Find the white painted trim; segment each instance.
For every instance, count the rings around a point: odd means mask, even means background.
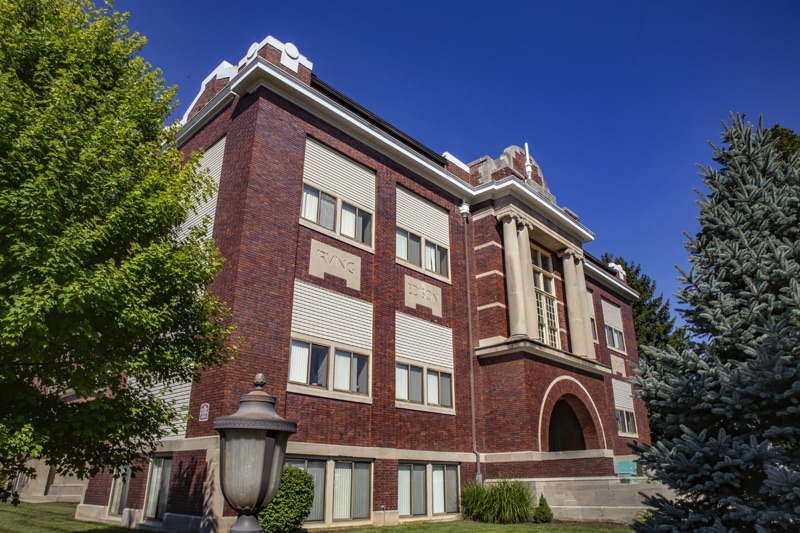
[[[610,289],[634,300],[639,297],[639,293],[632,289],[630,287],[608,273],[602,270],[592,263],[588,261],[584,262],[586,276],[600,282],[603,285]]]
[[[475,458],[471,452],[445,452],[421,450],[353,446],[300,442],[289,440],[287,447],[287,455],[306,456],[319,456],[337,458],[357,458],[382,459],[408,461],[461,462],[474,462]]]
[[[489,453],[481,454],[481,461],[487,463],[527,462],[534,461],[563,460],[569,460],[593,458],[611,458],[615,457],[613,450],[607,449],[591,449],[589,450],[581,450],[557,452],[525,451]]]
[[[551,390],[559,381],[566,380],[576,383],[585,393],[589,399],[592,407],[595,411],[600,427],[600,432],[603,437],[603,449],[607,448],[607,443],[601,417],[592,397],[583,385],[576,379],[570,376],[560,376],[552,381],[546,390],[541,402],[538,426],[538,439],[539,449],[542,450],[542,442],[541,438],[543,414],[546,401]]]
[[[492,270],[479,274],[478,274],[474,277],[477,279],[490,276],[493,275],[497,275],[501,277],[504,277],[504,273],[496,270]]]
[[[498,302],[494,302],[492,303],[477,307],[477,311],[481,311],[487,309],[498,307],[504,309],[506,309],[506,305]],[[498,337],[504,339],[505,341],[505,337]]]
[[[181,120],[181,125],[185,125],[188,120],[188,116],[198,101],[205,91],[207,84],[215,78],[220,79],[229,79],[237,74],[237,68],[226,61],[222,61],[201,83],[199,91],[185,112]]]
[[[459,159],[450,153],[445,151],[442,155],[446,160],[452,163],[458,167],[462,170],[468,173],[470,172],[469,167]]]
[[[476,245],[473,249],[476,251],[487,247],[494,246],[498,248],[503,249],[503,245],[495,241],[491,241],[480,245]]]
[[[263,86],[301,107],[356,139],[363,142],[412,171],[420,175],[471,204],[490,199],[495,199],[512,194],[547,217],[557,225],[582,242],[591,242],[595,235],[584,226],[570,217],[558,207],[513,176],[494,182],[488,182],[475,188],[425,158],[388,134],[260,57],[256,57],[241,71],[235,76],[221,94],[245,96]],[[201,117],[196,116],[184,125],[184,130],[178,134],[178,144],[192,131],[213,115],[213,110],[209,104]]]

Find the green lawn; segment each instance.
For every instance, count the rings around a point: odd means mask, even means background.
[[[585,525],[567,524],[554,524],[536,525],[532,524],[516,525],[496,525],[462,521],[457,522],[435,523],[408,525],[379,528],[364,528],[345,530],[354,533],[467,533],[488,532],[511,533],[617,533],[630,532],[629,527],[605,524],[589,524]]]
[[[51,503],[35,504],[21,503],[17,508],[7,504],[0,504],[0,533],[43,533],[47,532],[64,533],[113,533],[130,532],[131,530],[95,523],[76,521],[74,517],[76,505],[67,503]],[[602,524],[578,525],[571,524],[527,525],[518,525],[504,526],[461,521],[457,522],[419,524],[380,528],[362,528],[347,530],[356,533],[468,533],[489,532],[512,533],[620,533],[630,531],[627,527]]]
[[[0,533],[42,533],[47,532],[62,533],[82,533],[86,532],[101,533],[113,533],[130,532],[131,530],[99,524],[74,520],[76,505],[68,503],[46,503],[38,504],[22,503],[16,507],[9,504],[0,504]]]

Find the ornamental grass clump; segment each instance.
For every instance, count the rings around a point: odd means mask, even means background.
[[[259,513],[258,520],[265,533],[290,533],[298,530],[310,513],[314,496],[314,484],[312,476],[303,470],[292,466],[286,466],[283,471],[280,486],[275,496],[269,505]]]
[[[462,513],[465,519],[494,524],[511,524],[529,522],[532,516],[531,495],[527,485],[518,481],[504,480],[483,486],[473,481],[466,484],[462,491]]]

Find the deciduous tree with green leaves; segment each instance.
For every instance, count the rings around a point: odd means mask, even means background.
[[[636,524],[636,531],[758,531],[800,531],[800,151],[781,153],[773,131],[747,123],[737,115],[722,133],[723,147],[714,149],[715,166],[703,168],[702,175],[709,192],[700,195],[700,232],[687,242],[691,270],[683,274],[680,298],[687,306],[683,313],[693,332],[692,350],[651,349],[639,376],[634,378],[648,407],[664,414],[656,423],[663,437],[656,445],[640,447],[641,461],[678,495],[674,500],[660,496],[646,500],[654,509],[645,521]]]
[[[232,355],[227,309],[206,289],[222,264],[205,226],[180,232],[191,208],[212,192],[212,181],[199,170],[196,157],[186,162],[176,146],[173,129],[163,127],[174,107],[174,88],[166,88],[160,73],[139,57],[145,38],[129,32],[125,16],[83,0],[0,0],[0,392],[0,472],[7,477],[24,470],[24,459],[41,455],[62,472],[88,476],[105,467],[119,468],[148,452],[176,421],[176,411],[155,392],[158,384],[191,379],[199,365],[217,365]],[[11,495],[3,489],[2,500]]]

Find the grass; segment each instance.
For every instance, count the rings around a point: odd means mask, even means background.
[[[40,533],[44,532],[61,533],[118,533],[125,532],[129,533],[133,530],[94,523],[78,521],[74,519],[77,504],[65,503],[43,503],[39,504],[21,503],[17,507],[7,504],[0,503],[0,531],[4,533]]]
[[[94,523],[74,520],[76,505],[67,503],[47,503],[37,504],[21,503],[17,508],[7,504],[0,504],[0,533],[40,533],[44,532],[61,533],[129,533],[133,530]],[[348,531],[355,533],[473,533],[488,532],[511,533],[616,533],[631,532],[627,527],[604,524],[561,524],[557,523],[540,525],[529,524],[513,525],[501,525],[462,521],[454,522],[416,524],[379,528],[362,528],[347,530],[337,530],[337,533],[344,533]]]
[[[386,527],[382,528],[361,528],[343,531],[339,529],[339,533],[351,532],[356,533],[477,533],[484,532],[513,533],[616,533],[631,532],[629,528],[620,525],[602,524],[588,524],[580,525],[571,523],[567,524],[556,523],[546,524],[523,524],[509,525],[489,524],[465,521],[419,524]]]

